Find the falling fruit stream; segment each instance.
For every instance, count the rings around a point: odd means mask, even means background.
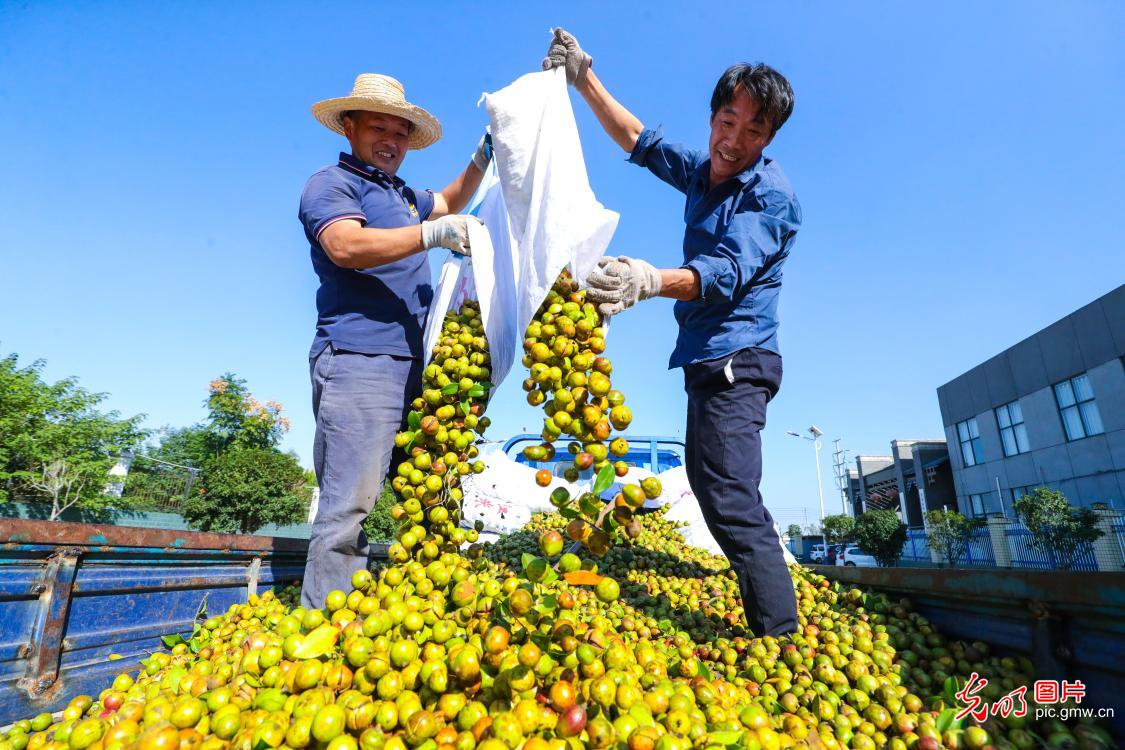
[[[472,302],[449,314],[404,432],[395,440],[406,456],[395,470],[397,536],[385,567],[353,573],[350,592],[332,591],[321,610],[300,608],[295,587],[263,594],[200,623],[189,640],[147,657],[138,671],[121,673],[99,696],[77,696],[58,717],[43,713],[0,732],[0,750],[477,750],[605,750],[778,750],[782,748],[1029,750],[1034,747],[1096,749],[1116,746],[1104,727],[1092,723],[1034,720],[1029,660],[996,654],[986,644],[948,640],[905,601],[835,582],[797,565],[789,568],[798,600],[800,630],[792,636],[756,638],[745,626],[736,582],[724,559],[688,545],[662,511],[638,514],[646,499],[660,496],[659,482],[626,483],[606,514],[598,494],[625,472],[626,442],[611,431],[626,429],[631,418],[622,394],[611,386],[604,331],[593,307],[564,272],[528,329],[525,342],[528,402],[545,408],[543,443],[527,450],[529,460],[550,459],[556,438],[570,436],[571,481],[591,469],[594,491],[573,497],[561,487],[550,493],[556,512],[536,515],[526,528],[489,545],[477,542],[477,530],[460,528],[461,477],[482,469],[475,442],[488,426],[489,360],[479,309]],[[973,671],[990,680],[980,695],[989,702],[1026,685],[1029,717],[956,720],[958,692]],[[562,551],[566,537],[582,543],[577,554]]]

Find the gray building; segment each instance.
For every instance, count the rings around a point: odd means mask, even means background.
[[[861,455],[856,457],[856,467],[847,471],[849,494],[854,516],[869,510],[884,509],[896,511],[908,526],[923,526],[923,511],[956,506],[956,497],[946,440],[907,440],[897,439],[891,441],[891,455]]]
[[[903,522],[910,527],[924,527],[923,512],[957,507],[955,489],[946,440],[894,440],[891,444],[899,496],[899,508]]]
[[[848,468],[845,473],[847,484],[847,489],[848,503],[850,507],[850,515],[856,517],[864,511],[863,496],[859,472],[857,468]]]
[[[856,470],[857,491],[853,502],[854,508],[853,516],[857,516],[868,510],[889,507],[896,491],[894,465],[893,457],[886,455],[857,455],[856,460]]]
[[[974,516],[1000,512],[1012,517],[1012,502],[1041,484],[1063,492],[1072,503],[1080,506],[1102,501],[1120,510],[1125,506],[1125,284],[938,388],[939,406],[948,443],[958,506],[963,514]]]

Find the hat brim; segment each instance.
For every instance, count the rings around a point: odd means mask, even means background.
[[[411,150],[422,149],[438,141],[442,134],[442,128],[438,120],[427,111],[410,103],[400,104],[387,103],[368,97],[340,97],[317,102],[312,107],[312,114],[320,122],[334,132],[344,136],[342,117],[343,112],[357,110],[368,111],[392,115],[404,118],[414,125],[408,144]]]

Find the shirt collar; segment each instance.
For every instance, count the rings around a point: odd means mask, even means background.
[[[757,160],[733,178],[744,187],[768,162],[773,161],[761,154]],[[703,185],[707,185],[709,178],[711,159],[708,158],[697,167],[695,174],[695,179]]]
[[[375,166],[367,164],[354,156],[344,152],[340,152],[338,166],[367,180],[375,182],[385,187],[394,186],[400,188],[406,184],[402,179],[388,174]]]
[[[744,185],[758,172],[767,164],[767,159],[763,154],[759,156],[758,160],[737,175],[735,178]]]

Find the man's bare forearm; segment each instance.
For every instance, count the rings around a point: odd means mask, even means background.
[[[701,287],[697,273],[690,268],[678,268],[674,269],[660,269],[662,284],[659,296],[666,297],[682,301],[690,301],[698,299],[701,293]]]
[[[422,234],[420,225],[391,228],[363,228],[355,221],[343,220],[326,228],[321,234],[321,243],[331,260],[338,266],[345,268],[369,268],[388,264],[423,251]]]
[[[587,73],[582,84],[577,88],[592,110],[605,131],[617,145],[627,152],[632,152],[637,140],[644,128],[643,123],[612,96],[600,81],[591,68]]]
[[[471,161],[462,172],[451,183],[441,190],[440,194],[444,200],[444,207],[438,201],[435,210],[440,206],[443,210],[434,212],[434,219],[441,215],[458,213],[466,206],[483,179],[483,172]]]

